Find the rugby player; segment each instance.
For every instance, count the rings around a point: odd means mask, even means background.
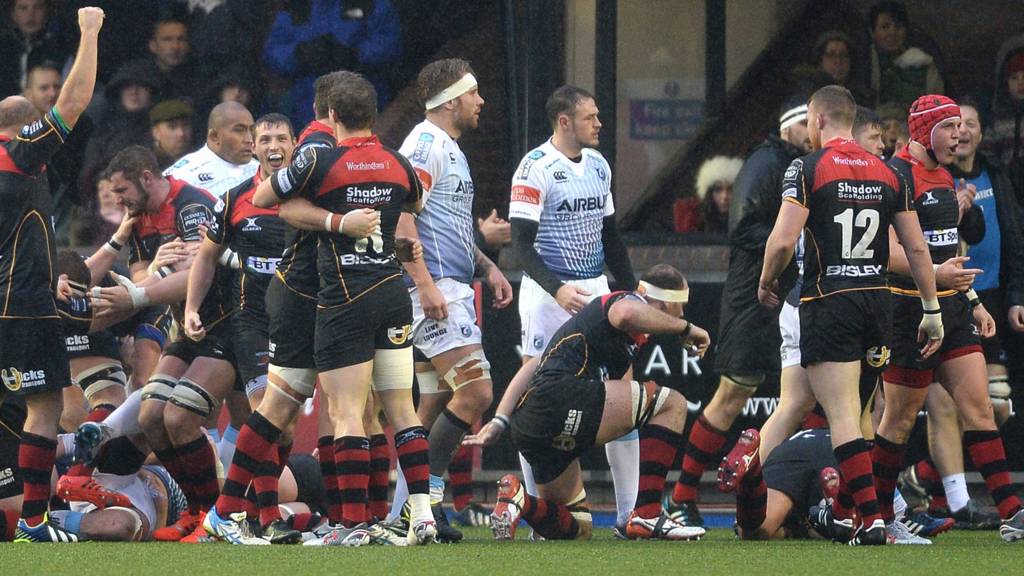
[[[884,374],[885,406],[872,451],[875,481],[883,517],[888,523],[892,518],[891,501],[906,450],[906,444],[919,410],[924,406],[929,387],[936,377],[953,399],[962,422],[964,447],[982,476],[1003,520],[999,534],[1008,542],[1024,538],[1024,512],[1008,473],[1003,442],[997,427],[988,393],[988,379],[979,336],[989,338],[995,334],[995,323],[973,290],[963,293],[953,288],[939,292],[942,320],[946,335],[937,355],[926,357],[919,355],[914,339],[913,327],[921,314],[914,299],[920,295],[906,277],[907,261],[897,247],[891,255],[894,325],[892,361]],[[908,184],[935,267],[956,256],[960,238],[958,230],[962,214],[952,176],[944,167],[955,160],[961,120],[959,106],[952,99],[939,95],[924,95],[911,105],[909,121],[912,142],[889,162]]]
[[[520,517],[545,539],[590,539],[592,526],[578,458],[591,448],[619,438],[632,430],[640,429],[640,490],[624,531],[628,538],[684,540],[698,538],[705,533],[704,528],[683,526],[669,518],[660,503],[666,476],[684,442],[682,435],[687,403],[680,393],[649,382],[641,384],[630,379],[632,362],[639,347],[652,334],[676,334],[701,357],[711,343],[707,332],[681,317],[688,293],[684,276],[671,266],[658,264],[645,274],[636,292],[615,292],[592,300],[550,336],[551,340],[544,352],[525,363],[509,385],[491,421],[463,442],[468,445],[492,445],[508,427],[516,447],[532,468],[539,495],[528,494],[513,473],[498,481],[498,501],[490,521],[496,539],[513,539]]]
[[[785,174],[779,215],[768,241],[757,294],[762,305],[778,307],[778,279],[790,261],[801,230],[805,230],[804,277],[799,308],[801,365],[806,369],[814,396],[826,412],[838,467],[864,522],[851,544],[885,544],[887,537],[872,479],[871,458],[860,428],[859,384],[862,359],[880,367],[888,360],[892,319],[885,274],[889,259],[888,228],[891,222],[907,254],[911,273],[919,289],[924,310],[917,337],[926,342],[922,354],[932,355],[942,343],[942,325],[931,264],[906,185],[876,157],[863,149],[851,138],[856,104],[848,90],[838,86],[827,86],[815,92],[808,105],[808,133],[815,152],[793,161]]]
[[[25,542],[74,542],[76,538],[49,520],[47,513],[50,496],[50,474],[55,459],[57,426],[62,412],[61,390],[71,384],[62,326],[54,300],[56,285],[54,232],[50,216],[52,201],[37,180],[44,165],[64,143],[92,98],[96,79],[97,41],[104,17],[103,10],[89,6],[78,11],[80,39],[75,61],[54,107],[40,118],[33,104],[22,96],[11,96],[0,101],[0,260],[5,264],[0,271],[0,291],[5,295],[0,310],[0,379],[8,392],[23,397],[28,412],[20,438],[18,464],[23,485],[23,500],[15,540]]]
[[[423,241],[425,259],[405,264],[413,307],[412,343],[430,361],[416,367],[420,395],[418,416],[430,433],[430,486],[431,502],[441,541],[458,541],[462,534],[449,526],[442,506],[445,485],[442,478],[469,427],[480,418],[493,402],[490,366],[482,350],[481,333],[477,323],[473,277],[479,272],[493,291],[495,308],[504,308],[512,302],[512,288],[500,270],[476,245],[473,212],[474,186],[466,157],[456,141],[463,133],[477,128],[479,114],[484,102],[479,93],[476,79],[468,62],[457,58],[435,61],[422,68],[417,79],[417,93],[425,103],[426,119],[413,128],[399,149],[414,168],[423,188],[423,210],[415,218],[408,212],[400,217],[399,234]],[[395,503],[404,498],[405,486],[399,481]]]
[[[610,165],[597,150],[601,125],[595,98],[588,91],[573,86],[562,86],[547,99],[546,110],[553,134],[546,142],[529,152],[521,161],[513,177],[509,211],[514,248],[524,272],[519,294],[519,309],[521,324],[521,347],[524,363],[539,354],[548,346],[555,331],[590,300],[609,293],[608,279],[603,273],[606,264],[621,287],[635,288],[636,282],[626,249],[617,231],[612,193]],[[617,515],[616,534],[621,536],[637,496],[639,477],[639,441],[635,431],[628,431],[624,438],[605,444],[615,487]],[[536,495],[528,462],[521,457],[527,492]]]
[[[407,536],[408,544],[430,543],[437,532],[429,505],[426,433],[416,415],[412,400],[411,301],[402,281],[401,268],[395,253],[397,225],[401,211],[418,211],[421,195],[419,180],[405,157],[382,146],[371,130],[376,117],[376,93],[371,84],[358,74],[342,71],[331,90],[330,116],[338,146],[332,149],[308,148],[275,177],[261,183],[253,202],[260,207],[297,196],[309,198],[316,204],[283,202],[280,215],[295,227],[319,231],[317,264],[320,277],[316,323],[315,359],[323,392],[330,397],[330,409],[335,429],[335,458],[342,501],[342,525],[326,543],[357,545],[367,542],[367,532],[376,541],[386,541],[379,523],[367,527],[370,448],[363,419],[371,387],[395,431],[395,446],[410,490],[411,520]]]

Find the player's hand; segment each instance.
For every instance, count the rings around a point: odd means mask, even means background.
[[[1008,320],[1011,327],[1014,331],[1020,332],[1024,332],[1024,306],[1020,305],[1012,305],[1008,311]]]
[[[197,310],[186,310],[184,317],[184,328],[187,336],[194,341],[197,342],[201,341],[205,336],[205,330]]]
[[[96,317],[99,318],[129,313],[135,309],[132,298],[126,287],[122,286],[99,288],[101,287],[93,287],[90,297]]]
[[[688,333],[683,339],[684,344],[691,347],[690,353],[695,353],[698,357],[702,358],[705,354],[709,347],[711,342],[709,332],[690,322]]]
[[[137,220],[137,216],[131,214],[126,211],[122,220],[112,238],[120,244],[124,245],[129,242],[134,224]]]
[[[380,212],[369,208],[363,208],[350,211],[344,216],[344,221],[342,229],[342,233],[347,236],[358,239],[365,238],[378,231],[380,226]]]
[[[555,297],[556,302],[571,315],[575,315],[588,303],[591,292],[578,286],[570,284],[563,284],[558,290]]]
[[[60,274],[58,280],[56,294],[56,298],[61,301],[67,303],[74,294],[74,292],[70,285],[66,274]]]
[[[102,26],[104,18],[104,13],[101,8],[93,7],[85,7],[78,10],[78,21],[80,29],[83,34],[90,33],[98,33]]]
[[[951,289],[959,291],[965,291],[969,289],[973,282],[976,275],[984,273],[982,269],[972,268],[969,269],[963,268],[964,263],[968,261],[970,257],[962,256],[959,256],[948,259],[936,268],[935,273],[936,285],[944,289]]]
[[[487,275],[486,281],[492,292],[494,298],[493,307],[500,309],[507,307],[513,301],[513,292],[510,284],[505,276],[497,265],[493,265]]]
[[[503,247],[511,242],[511,226],[509,222],[499,217],[495,208],[492,211],[486,218],[478,218],[478,226],[487,246],[494,249]]]
[[[397,258],[401,262],[412,262],[422,259],[423,253],[422,243],[417,239],[410,238],[402,236],[395,236],[395,249]]]
[[[778,281],[776,279],[770,286],[766,286],[762,283],[759,283],[757,297],[762,306],[772,309],[777,308],[780,304],[780,299],[777,294],[778,286]]]
[[[469,434],[465,436],[462,442],[462,446],[477,446],[484,447],[493,445],[499,440],[504,431],[502,427],[493,420],[481,427],[479,432],[475,434]]]
[[[924,347],[920,351],[922,358],[928,358],[938,350],[941,346],[944,335],[941,313],[926,313],[923,315],[918,332],[918,343],[923,343]]]
[[[985,308],[983,304],[979,304],[972,309],[972,315],[975,326],[977,327],[982,338],[992,338],[996,333],[996,325],[993,318]]]
[[[190,257],[190,251],[188,245],[178,237],[160,246],[149,266],[149,271],[155,271],[165,266],[173,268],[179,263]]]
[[[435,320],[445,320],[448,316],[447,304],[444,296],[434,283],[429,284],[418,288],[420,303],[426,317]]]

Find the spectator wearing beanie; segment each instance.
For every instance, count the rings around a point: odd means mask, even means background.
[[[908,46],[909,20],[906,8],[901,3],[885,1],[876,4],[870,9],[869,22],[872,42],[870,51],[869,86],[875,95],[875,104],[894,102],[906,108],[919,96],[925,94],[943,94],[944,82],[934,57],[917,46]]]
[[[192,107],[188,103],[178,100],[166,100],[156,105],[149,111],[150,129],[153,140],[153,149],[158,161],[161,171],[169,167],[186,154],[192,147],[194,113]]]
[[[675,231],[681,233],[698,231],[726,235],[728,231],[728,219],[733,183],[743,164],[743,159],[723,156],[716,156],[702,163],[697,175],[694,196],[677,200],[674,207]]]

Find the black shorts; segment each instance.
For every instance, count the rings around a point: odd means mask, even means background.
[[[144,309],[127,321],[117,326],[123,325],[130,329],[126,332],[117,334],[121,336],[132,336],[137,339],[148,339],[154,341],[161,349],[166,345],[174,319],[168,306],[151,306]]]
[[[554,480],[563,473],[570,464],[594,446],[603,414],[605,395],[604,382],[596,379],[583,379],[572,376],[566,376],[559,378],[550,378],[534,385],[520,402],[512,416],[510,430],[512,440],[517,449],[532,467],[535,481],[539,484],[545,484]]]
[[[21,494],[22,488],[18,464],[18,458],[20,446],[20,434],[23,429],[26,413],[23,401],[17,397],[11,396],[0,402],[0,500]]]
[[[217,324],[212,328],[208,330],[204,338],[199,343],[183,335],[166,347],[164,355],[178,358],[187,364],[191,364],[197,357],[203,357],[226,361],[235,366],[236,362],[232,340],[234,336],[231,319],[226,319]]]
[[[26,396],[44,392],[62,389],[72,384],[62,321],[56,318],[38,318],[34,319],[0,319],[0,379],[6,391],[15,395]]]
[[[1001,288],[978,292],[978,296],[981,302],[992,317],[996,326],[996,333],[992,338],[981,338],[981,345],[985,358],[986,364],[996,364],[1006,366],[1008,359],[1007,352],[1003,342],[1010,329],[1007,317],[1008,310],[1004,305],[1004,300]]]
[[[320,465],[316,458],[308,454],[291,454],[287,464],[295,480],[297,488],[297,501],[307,504],[312,511],[322,514],[327,514],[327,498],[325,485],[322,477]]]
[[[923,315],[920,297],[893,294],[893,339],[891,364],[883,376],[886,382],[916,388],[925,388],[934,381],[934,371],[942,362],[972,353],[982,353],[980,337],[977,328],[973,323],[970,306],[965,295],[957,294],[940,298],[944,337],[940,349],[926,360],[920,357],[921,343],[917,342],[918,328]]]
[[[888,362],[892,329],[892,310],[889,292],[883,288],[842,292],[800,303],[799,307],[801,362],[803,367],[822,362],[847,362],[864,360],[871,368],[881,368]]]
[[[265,300],[268,320],[269,342],[269,361],[276,366],[289,368],[312,369],[316,367],[314,360],[314,328],[316,324],[316,300],[302,295],[288,288],[276,275],[269,284]]]
[[[408,348],[412,346],[411,334],[412,306],[409,294],[401,278],[396,277],[380,285],[356,300],[341,306],[317,309],[316,318],[315,345],[315,360],[318,371],[322,372],[363,363],[373,359],[375,350]]]
[[[762,265],[761,255],[747,250],[733,247],[730,253],[729,271],[723,293],[720,315],[720,338],[716,349],[715,368],[720,374],[731,376],[761,377],[781,372],[780,350],[781,336],[778,326],[779,311],[761,306],[757,298],[757,288]]]
[[[266,376],[269,361],[268,340],[268,324],[266,316],[262,313],[244,309],[232,316],[232,324],[235,332],[234,345],[234,353],[236,361],[236,369],[241,380],[248,389],[251,381]]]

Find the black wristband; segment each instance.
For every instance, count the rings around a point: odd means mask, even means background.
[[[119,252],[123,249],[124,245],[117,241],[112,237],[108,240],[107,244],[111,246],[115,250]]]
[[[923,313],[926,314],[941,314],[941,307],[940,309],[934,310],[924,310]]]

